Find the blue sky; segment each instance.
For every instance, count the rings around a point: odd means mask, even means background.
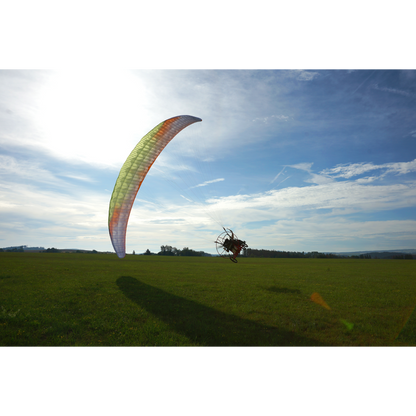
[[[58,71],[28,70],[2,70],[0,76],[0,247],[20,245],[112,251],[107,227],[108,205],[119,169],[138,141],[162,120],[185,113],[203,119],[177,135],[160,156],[142,185],[131,213],[127,235],[127,252],[159,251],[161,244],[215,253],[214,241],[222,226],[229,227],[252,248],[298,251],[350,251],[416,248],[416,70],[103,70],[93,69]]]

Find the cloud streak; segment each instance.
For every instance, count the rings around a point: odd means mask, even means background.
[[[287,121],[289,120],[289,116],[281,115],[271,115],[273,116],[259,117],[256,118],[252,121],[254,122],[258,122],[267,123],[274,120]]]
[[[385,170],[382,176],[383,177],[389,174],[404,175],[409,173],[416,172],[416,158],[412,161],[408,162],[404,162],[388,163],[379,165],[375,165],[372,163],[359,163],[344,165],[337,165],[336,167],[328,169],[321,171],[321,174],[327,176],[335,178],[345,178],[347,179],[370,172],[376,170]]]
[[[367,81],[376,71],[372,71],[368,77],[352,92],[351,95],[355,94],[355,92],[363,86]]]
[[[373,89],[380,91],[387,92],[395,94],[402,95],[408,97],[414,96],[414,94],[408,91],[406,91],[394,88],[383,87],[379,87],[379,85],[377,84],[373,84]]]
[[[41,167],[40,164],[31,160],[27,161],[18,159],[14,157],[5,155],[0,155],[0,176],[7,177],[7,181],[18,182],[23,182],[28,180],[46,184],[58,185],[62,186],[66,183],[54,175],[49,171]]]
[[[200,187],[204,187],[210,184],[224,181],[224,178],[219,178],[217,179],[205,181],[204,182],[197,185],[191,187],[191,189]]]
[[[286,166],[284,166],[280,172],[276,175],[270,183],[272,184],[278,179],[280,175],[284,173],[284,171],[286,168]]]

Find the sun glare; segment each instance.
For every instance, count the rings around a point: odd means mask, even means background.
[[[146,91],[139,78],[127,71],[73,71],[63,72],[53,72],[40,92],[36,120],[45,146],[54,153],[67,159],[102,164],[112,165],[124,159],[140,133],[138,129],[139,121],[147,117],[146,104]]]

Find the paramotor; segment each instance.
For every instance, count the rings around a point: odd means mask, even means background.
[[[223,227],[224,231],[218,236],[216,242],[215,240],[217,252],[220,256],[225,258],[229,258],[232,262],[237,263],[236,257],[240,254],[241,250],[242,250],[248,247],[245,241],[239,240],[237,236],[233,232],[231,229],[227,229]]]

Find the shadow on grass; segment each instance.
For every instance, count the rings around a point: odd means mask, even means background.
[[[0,275],[0,280],[5,279],[12,278],[12,276],[10,275]]]
[[[221,312],[197,302],[174,295],[144,283],[135,278],[128,276],[122,276],[117,280],[117,284],[124,295],[168,325],[175,331],[184,335],[193,343],[208,346],[322,346],[322,343],[276,327],[264,325],[259,323],[241,318],[237,316]]]
[[[270,291],[270,292],[286,294],[301,294],[301,291],[298,289],[281,288],[281,287],[272,286],[266,289],[266,290]]]

